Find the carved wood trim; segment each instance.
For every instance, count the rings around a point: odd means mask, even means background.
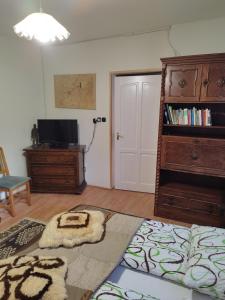
[[[156,178],[155,193],[155,204],[154,211],[155,209],[155,214],[157,214],[157,205],[159,190],[160,171],[161,157],[161,139],[163,127],[163,120],[164,106],[165,88],[166,67],[166,65],[163,64],[162,66],[161,93],[160,106],[159,125],[158,137],[157,156]]]
[[[216,53],[214,54],[207,54],[199,55],[183,56],[175,57],[161,58],[162,63],[165,64],[176,64],[174,65],[181,64],[200,64],[209,63],[211,62],[216,63],[225,62],[225,53]]]

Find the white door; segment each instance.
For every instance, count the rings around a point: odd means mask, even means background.
[[[146,75],[144,76],[127,76],[115,77],[114,86],[114,108],[113,112],[114,116],[113,120],[114,160],[114,185],[116,189],[120,189],[154,193],[155,187],[156,161],[157,149],[158,129],[159,117],[160,97],[161,75]]]

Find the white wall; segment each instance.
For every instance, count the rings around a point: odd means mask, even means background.
[[[214,53],[225,52],[225,18],[219,18],[217,19],[208,20],[202,21],[193,22],[191,23],[179,24],[172,26],[170,37],[171,41],[173,45],[176,49],[178,55],[184,55],[203,54]]]
[[[32,125],[38,117],[43,116],[44,112],[41,61],[40,48],[30,42],[25,42],[21,40],[8,38],[4,37],[0,37],[0,145],[4,148],[8,164],[12,175],[26,175],[25,161],[22,153],[22,149],[31,144],[30,133]]]
[[[152,68],[160,68],[160,57],[171,55],[173,54],[168,44],[166,31],[138,36],[116,38],[89,42],[72,45],[67,45],[51,47],[45,47],[44,52],[45,87],[47,106],[47,116],[50,118],[78,118],[80,129],[80,144],[86,144],[90,141],[92,133],[92,118],[96,116],[106,116],[107,122],[98,126],[95,140],[92,148],[86,157],[86,169],[87,167],[86,177],[88,184],[106,187],[110,187],[110,138],[109,125],[110,103],[110,86],[109,75],[110,71],[121,70],[128,70]],[[97,107],[96,111],[71,109],[63,109],[55,108],[54,101],[54,97],[53,74],[73,74],[75,73],[96,73],[97,77],[96,89],[97,93]]]
[[[108,39],[71,45],[64,45],[48,47],[44,47],[44,55],[45,93],[47,104],[47,116],[50,118],[78,118],[80,127],[80,142],[85,145],[90,141],[92,132],[92,118],[96,116],[107,116],[107,123],[99,126],[97,131],[97,135],[92,148],[90,152],[87,156],[86,163],[87,170],[86,177],[89,184],[106,187],[110,187],[110,138],[109,125],[110,103],[110,93],[109,72],[117,70],[128,70],[152,68],[161,68],[160,58],[175,55],[173,54],[186,55],[219,52],[225,52],[225,18],[177,25],[172,26],[170,33],[164,31],[141,35]],[[60,74],[90,73],[97,73],[97,107],[96,111],[92,111],[54,108],[54,97],[53,74]],[[175,53],[171,48],[168,37],[170,36],[170,41],[176,49]]]

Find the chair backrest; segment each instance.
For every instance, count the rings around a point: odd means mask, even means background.
[[[4,148],[0,147],[0,174],[5,175],[9,175],[9,171],[6,161],[3,149]]]

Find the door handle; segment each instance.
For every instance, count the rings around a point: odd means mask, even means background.
[[[117,132],[116,134],[116,138],[118,141],[121,137],[122,138],[124,137],[118,133],[120,132]]]

